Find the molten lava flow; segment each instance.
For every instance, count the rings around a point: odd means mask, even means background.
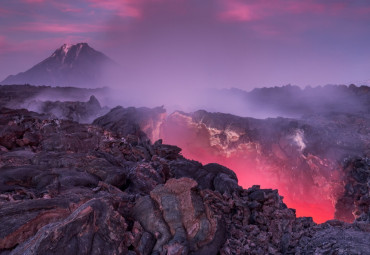
[[[297,148],[288,148],[288,142],[282,142],[284,149],[296,150],[293,158],[286,157],[280,145],[272,144],[274,154],[264,154],[259,143],[246,140],[238,143],[241,136],[237,132],[230,130],[222,131],[209,127],[202,123],[193,122],[190,116],[175,113],[161,126],[161,135],[165,143],[177,145],[182,148],[182,152],[185,157],[199,161],[204,164],[215,162],[234,170],[238,177],[240,186],[247,188],[257,184],[264,188],[278,189],[288,207],[296,209],[297,216],[313,217],[315,222],[321,223],[334,218],[334,205],[333,201],[341,187],[334,183],[328,182],[333,172],[329,162],[312,155],[303,156],[300,151],[304,145],[299,133],[294,135],[292,139],[299,142]]]

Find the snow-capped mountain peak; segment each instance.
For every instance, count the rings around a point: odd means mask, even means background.
[[[112,60],[102,53],[95,50],[86,43],[68,44],[66,43],[54,51],[52,55],[25,72],[9,76],[3,81],[0,84],[23,84],[27,83],[37,85],[68,86],[84,86],[85,84],[91,86],[104,86],[103,82],[101,81],[102,73],[105,69],[113,68],[117,65]]]

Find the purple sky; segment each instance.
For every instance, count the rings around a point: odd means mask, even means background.
[[[261,0],[257,1],[237,0],[38,0],[0,0],[0,81],[8,75],[24,71],[45,58],[64,43],[88,42],[93,48],[103,52],[121,65],[125,84],[150,86],[155,87],[160,84],[165,86],[236,87],[249,90],[254,87],[284,85],[288,83],[303,86],[345,83],[370,79],[370,1],[326,0],[293,1],[289,0]]]

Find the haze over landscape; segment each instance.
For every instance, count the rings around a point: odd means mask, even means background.
[[[289,84],[304,86],[308,85],[347,84],[357,81],[365,81],[370,79],[368,72],[369,67],[370,50],[367,43],[370,39],[370,3],[364,0],[354,1],[321,1],[317,0],[301,1],[283,0],[273,1],[219,0],[160,0],[156,1],[140,0],[110,0],[106,1],[92,0],[77,1],[35,0],[2,0],[0,7],[0,81],[9,75],[24,71],[49,56],[56,48],[65,43],[87,42],[94,48],[101,51],[121,65],[124,74],[120,79],[120,86],[127,86],[148,88],[157,87],[162,94],[170,89],[183,87],[222,88],[234,87],[249,90],[255,87],[269,86],[279,86]]]
[[[370,1],[320,0],[266,0],[77,0],[1,0],[0,5],[0,255],[19,254],[182,254],[367,254],[370,249],[370,76]]]

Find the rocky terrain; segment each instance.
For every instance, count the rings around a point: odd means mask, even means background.
[[[25,108],[41,113],[45,113],[50,114],[56,118],[66,119],[84,123],[89,123],[93,120],[98,116],[102,115],[110,109],[108,107],[102,108],[99,102],[95,96],[91,96],[87,102],[65,101],[33,101],[29,102]]]
[[[345,175],[344,176],[344,192],[338,200],[336,204],[336,213],[335,218],[342,220],[350,220],[355,219],[363,221],[370,221],[370,161],[369,157],[363,158],[357,157],[359,158],[348,159],[344,168]]]
[[[203,111],[191,113],[175,112],[167,116],[164,107],[153,108],[115,107],[108,112],[92,94],[92,90],[69,88],[64,92],[63,88],[23,86],[30,93],[16,93],[18,86],[1,86],[0,139],[0,254],[367,254],[370,249],[370,202],[369,117],[366,111],[349,113],[338,112],[310,114],[298,119],[284,118],[256,119]],[[54,93],[56,100],[39,100],[43,90]],[[337,218],[318,225],[309,217],[298,217],[303,209],[318,222]],[[80,92],[80,99],[74,99],[76,92]]]
[[[203,165],[198,162],[188,160],[181,155],[179,147],[162,144],[161,139],[152,144],[149,140],[122,129],[119,134],[96,125],[82,124],[24,110],[1,109],[0,114],[0,234],[0,254],[365,254],[369,251],[370,227],[368,219],[360,217],[352,224],[333,220],[321,225],[315,224],[311,218],[297,218],[294,209],[287,208],[277,190],[263,189],[257,186],[242,190],[234,172],[218,164]],[[358,160],[348,164],[349,173],[359,168]],[[362,159],[361,164],[368,163],[367,159]],[[365,172],[370,169],[360,166]]]
[[[141,139],[154,141],[159,139],[161,134],[160,133],[161,126],[165,120],[166,116],[166,110],[162,107],[157,107],[152,109],[144,107],[138,108],[132,107],[126,108],[119,106],[113,108],[109,113],[94,120],[92,124],[101,126],[117,133],[124,136],[130,134],[134,134],[141,138]]]
[[[15,109],[22,108],[27,108],[32,102],[37,101],[43,102],[48,101],[88,101],[92,95],[98,96],[107,93],[107,88],[88,89],[84,88],[66,87],[37,86],[36,86],[28,85],[0,85],[0,107],[3,107]]]
[[[15,109],[23,108],[37,112],[50,114],[57,118],[67,119],[85,123],[90,123],[98,116],[103,115],[109,111],[109,107],[102,107],[94,94],[103,95],[108,89],[86,89],[70,87],[30,86],[32,85],[6,85],[4,86],[0,86],[0,107],[5,107]]]
[[[370,119],[369,114],[357,114],[335,113],[320,115],[311,115],[301,119],[273,118],[264,120],[240,117],[228,114],[214,113],[203,111],[198,111],[191,114],[176,112],[168,116],[162,127],[161,136],[166,143],[175,144],[182,148],[185,156],[205,163],[210,162],[217,162],[235,170],[243,187],[249,187],[256,183],[260,184],[264,187],[273,187],[279,189],[279,193],[283,195],[287,204],[297,209],[298,215],[313,216],[317,221],[321,222],[334,218],[334,212],[342,207],[335,208],[336,201],[342,196],[345,184],[348,180],[348,175],[344,169],[348,158],[360,156],[369,157],[370,153]],[[349,222],[353,221],[353,216],[347,214],[348,219],[340,218]],[[302,202],[302,197],[308,199]],[[366,187],[366,177],[364,181]]]

